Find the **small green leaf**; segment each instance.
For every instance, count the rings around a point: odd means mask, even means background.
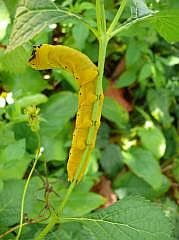
[[[169,189],[170,187],[170,181],[163,175],[162,183],[161,187],[157,190],[155,190],[146,182],[142,179],[138,177],[132,173],[130,172],[128,172],[123,175],[119,175],[115,180],[113,183],[113,188],[115,188],[115,191],[119,198],[120,199],[126,196],[133,195],[140,195],[145,197],[149,199],[154,199],[164,195]]]
[[[109,97],[105,97],[103,106],[102,115],[104,117],[109,120],[113,122],[120,128],[125,128],[127,123],[128,123],[129,119],[129,115],[127,111],[127,110],[124,109],[118,102],[113,99]]]
[[[74,26],[72,31],[74,39],[75,39],[76,45],[79,48],[77,49],[83,50],[85,48],[85,44],[89,35],[89,30],[86,26],[85,27],[83,23],[77,22]]]
[[[164,127],[170,127],[173,119],[172,118],[169,113],[169,108],[171,104],[171,99],[169,91],[166,89],[161,89],[163,88],[156,90],[152,89],[148,90],[147,97],[147,101],[150,111],[152,115],[157,121],[162,123]]]
[[[160,208],[141,197],[128,197],[119,201],[108,208],[82,218],[71,218],[65,219],[69,221],[73,221],[73,225],[77,222],[81,223],[81,229],[77,233],[75,238],[71,238],[77,240],[116,240],[145,240],[172,240],[173,230],[172,225],[169,220],[164,214]]]
[[[114,144],[108,144],[104,151],[103,151],[102,155],[100,159],[100,163],[102,167],[106,174],[107,174],[111,177],[113,177],[118,173],[121,168],[123,164],[121,160],[122,160],[122,156],[121,151],[119,146]]]
[[[129,67],[134,64],[138,61],[140,60],[141,56],[141,51],[140,42],[136,40],[134,39],[136,38],[132,38],[128,45],[127,51],[126,54],[126,63],[127,67]],[[135,72],[135,69],[132,70]]]
[[[50,97],[48,102],[42,106],[41,111],[41,115],[44,120],[41,123],[41,134],[45,136],[55,136],[63,129],[65,125],[70,119],[74,117],[77,110],[77,95],[73,93],[69,92],[60,92]]]
[[[169,42],[174,42],[179,41],[179,9],[169,9],[167,10],[161,11],[155,14],[154,19],[153,17],[152,21],[156,29],[161,35],[163,37]]]
[[[151,152],[148,151],[138,147],[131,147],[128,152],[123,152],[123,160],[134,173],[138,176],[142,178],[155,189],[159,189],[162,183],[162,176],[159,164],[153,156]]]
[[[133,67],[130,68],[123,72],[122,74],[116,82],[115,85],[116,87],[121,88],[126,87],[130,85],[136,81],[136,76],[137,78],[136,71]]]
[[[141,140],[142,146],[148,150],[158,159],[159,159],[164,155],[166,148],[166,143],[165,138],[163,134],[160,129],[155,126],[151,121],[146,121],[145,125],[142,127],[137,128],[137,132]]]

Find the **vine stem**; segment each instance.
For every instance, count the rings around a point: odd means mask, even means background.
[[[28,188],[30,181],[32,175],[34,171],[38,160],[41,154],[40,149],[40,137],[38,132],[37,132],[38,146],[36,153],[34,162],[30,172],[28,176],[27,180],[25,184],[23,193],[21,202],[21,206],[20,221],[18,233],[16,237],[16,240],[19,240],[22,230],[23,226],[24,226],[23,221],[24,210],[25,204],[25,199]]]

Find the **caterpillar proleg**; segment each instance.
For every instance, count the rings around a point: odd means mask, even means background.
[[[87,166],[91,152],[95,145],[97,132],[100,125],[100,120],[104,96],[102,94],[99,96],[96,95],[96,85],[98,76],[98,72],[97,68],[87,56],[80,52],[74,49],[61,45],[52,45],[44,44],[34,48],[32,55],[28,63],[34,68],[39,70],[55,68],[63,68],[71,72],[74,76],[80,87],[79,89],[79,93],[78,110],[76,120],[76,124],[75,129],[73,135],[72,144],[69,155],[68,164],[67,163],[68,178],[71,182],[74,178],[77,170],[79,166],[83,156],[83,155],[86,150],[86,158],[84,166],[79,175],[77,180],[79,181],[83,176]],[[95,114],[96,118],[93,120],[93,113],[94,105],[98,100],[98,107],[97,114]],[[92,136],[90,142],[88,139],[89,133],[92,128]]]

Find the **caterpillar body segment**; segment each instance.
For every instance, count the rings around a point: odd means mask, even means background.
[[[86,55],[76,50],[62,45],[58,45],[54,46],[52,45],[44,44],[34,49],[33,54],[28,63],[34,68],[39,70],[55,68],[63,68],[71,72],[74,76],[80,87],[78,95],[79,96],[77,117],[76,118],[76,124],[75,129],[73,134],[72,145],[70,150],[68,162],[67,166],[68,178],[71,182],[74,178],[77,170],[79,166],[85,151],[86,159],[82,169],[77,179],[75,180],[80,181],[83,176],[85,171],[88,164],[89,158],[92,151],[95,145],[97,133],[100,123],[101,114],[104,95],[96,96],[96,85],[98,76],[98,72],[97,68]],[[97,114],[95,114],[95,120],[93,114],[94,104],[98,105]]]

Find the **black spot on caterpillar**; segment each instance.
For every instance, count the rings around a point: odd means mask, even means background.
[[[96,85],[98,74],[97,68],[86,55],[74,49],[65,46],[59,45],[52,46],[54,45],[43,44],[43,45],[34,49],[33,50],[32,56],[29,60],[29,64],[34,68],[39,70],[55,68],[58,67],[66,69],[72,73],[78,82],[80,87],[79,94],[78,110],[76,120],[76,124],[73,136],[71,149],[69,154],[69,158],[67,166],[68,178],[71,182],[73,180],[76,172],[85,151],[87,147],[86,159],[85,163],[81,172],[77,179],[79,180],[83,177],[86,167],[88,163],[91,152],[95,145],[97,132],[100,124],[100,119],[104,95],[96,96]],[[92,116],[93,108],[95,101],[99,101],[99,105],[97,117],[96,121],[92,121]],[[88,135],[91,128],[93,128],[93,134],[91,142],[87,142]]]

